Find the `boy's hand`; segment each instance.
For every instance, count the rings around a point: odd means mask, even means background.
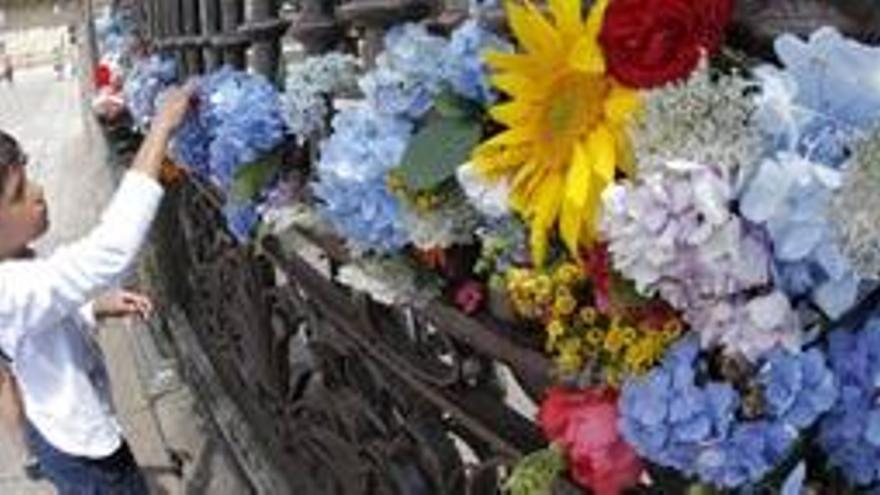
[[[123,290],[116,290],[103,294],[94,300],[93,309],[95,318],[99,320],[109,318],[133,316],[138,316],[146,320],[153,311],[153,305],[151,300],[147,296],[134,292]]]
[[[190,81],[183,86],[175,86],[170,88],[165,92],[161,108],[158,111],[152,123],[152,127],[166,135],[170,135],[180,124],[183,120],[190,106],[195,89],[195,81]]]

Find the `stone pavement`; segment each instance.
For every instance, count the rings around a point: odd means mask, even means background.
[[[153,494],[247,494],[252,492],[207,415],[202,412],[191,390],[181,381],[171,352],[162,350],[151,337],[149,326],[143,322],[119,321],[108,325],[101,330],[101,343],[107,357],[118,413],[135,455],[147,474]],[[50,68],[19,71],[14,88],[0,84],[0,128],[12,133],[21,141],[30,158],[30,174],[43,183],[49,204],[51,225],[49,233],[37,246],[41,253],[82,236],[94,223],[114,190],[114,175],[106,164],[106,149],[96,125],[86,116],[77,81],[56,81]],[[15,451],[5,432],[0,432],[0,493],[7,495],[52,494],[48,484],[28,482],[21,471],[21,453]]]

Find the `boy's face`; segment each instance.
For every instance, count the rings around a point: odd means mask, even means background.
[[[48,209],[45,200],[42,187],[32,182],[28,181],[25,168],[19,165],[11,168],[9,172],[2,191],[0,191],[0,256],[8,256],[13,255],[25,248],[33,241],[46,232],[49,224],[48,217]]]

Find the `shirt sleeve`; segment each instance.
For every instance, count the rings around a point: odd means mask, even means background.
[[[7,261],[0,263],[0,345],[12,352],[24,332],[49,326],[76,311],[99,292],[113,286],[133,262],[148,232],[162,198],[164,190],[156,181],[139,172],[129,171],[124,177],[111,202],[104,212],[98,225],[83,239],[59,249],[48,258],[40,259]]]
[[[96,331],[98,327],[98,323],[94,311],[94,300],[92,300],[80,307],[76,314],[78,320],[80,324],[92,331]]]

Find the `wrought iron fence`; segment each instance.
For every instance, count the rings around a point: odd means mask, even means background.
[[[326,255],[320,267],[274,237],[257,246],[241,246],[224,229],[217,196],[204,185],[188,181],[172,188],[158,223],[155,253],[165,307],[179,306],[224,388],[285,482],[279,492],[302,494],[485,494],[498,492],[506,468],[524,454],[545,444],[535,424],[505,400],[506,389],[515,381],[534,398],[551,382],[551,366],[535,341],[508,328],[488,314],[472,319],[439,301],[422,308],[384,307],[333,282],[331,276],[346,255],[325,240],[302,235]],[[252,69],[278,81],[281,40],[287,30],[313,54],[336,46],[360,47],[360,55],[369,62],[379,49],[385,28],[406,19],[431,18],[440,29],[461,19],[462,9],[428,0],[301,0],[291,17],[282,19],[278,0],[144,0],[140,3],[146,32],[156,48],[174,54],[187,74],[200,74],[225,64]],[[741,2],[738,27],[750,35],[741,37],[755,51],[772,35],[749,21],[774,2]],[[515,380],[504,379],[500,369],[508,369]],[[790,25],[777,25],[772,31],[790,30]]]

